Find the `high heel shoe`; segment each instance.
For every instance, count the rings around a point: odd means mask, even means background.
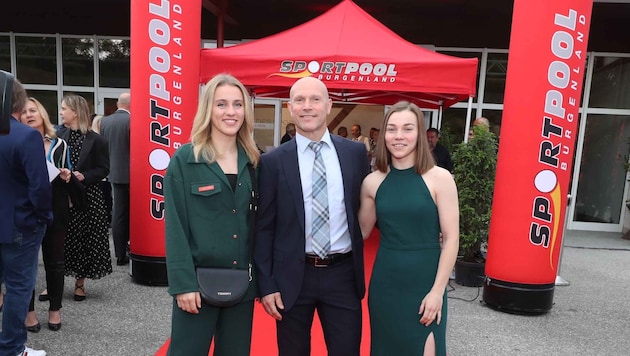
[[[48,328],[52,331],[59,331],[61,328],[61,322],[59,323],[52,323],[48,322]]]
[[[37,324],[30,326],[26,326],[27,331],[34,333],[38,333],[41,329],[41,324],[38,322]]]
[[[77,301],[82,301],[86,299],[84,284],[80,285],[79,286],[76,282],[75,284],[74,300]],[[84,295],[81,295],[77,294],[78,289],[82,291]]]
[[[61,328],[61,318],[60,311],[58,310],[49,310],[48,327],[51,331],[59,331]],[[56,323],[50,322],[52,321],[50,320],[54,320],[59,321]]]
[[[47,294],[47,290],[45,290],[38,296],[38,300],[44,302],[49,300],[49,295]]]

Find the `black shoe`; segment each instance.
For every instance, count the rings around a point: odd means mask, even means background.
[[[52,331],[59,331],[61,328],[62,323],[50,323],[49,321],[48,326],[48,328]]]
[[[117,260],[117,266],[123,266],[129,264],[129,260],[128,257],[124,256],[126,257],[118,257]]]
[[[38,333],[41,329],[41,325],[38,321],[38,323],[32,326],[26,326],[27,331],[35,333]]]
[[[82,295],[76,294],[77,290],[81,290],[85,294],[85,290],[84,285],[79,285],[75,283],[75,287],[74,300],[77,301],[82,301],[86,299],[86,295]]]
[[[43,294],[43,293],[38,296],[38,300],[42,302],[47,301],[49,301],[49,295],[47,294]]]

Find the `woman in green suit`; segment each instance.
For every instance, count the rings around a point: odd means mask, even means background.
[[[237,304],[230,307],[217,307],[202,303],[195,271],[196,267],[217,267],[247,269],[250,261],[248,240],[250,215],[249,203],[253,187],[248,165],[257,166],[260,155],[253,139],[253,105],[245,87],[231,75],[220,74],[209,81],[203,89],[191,133],[191,142],[180,147],[171,159],[164,182],[166,211],[166,259],[170,294],[174,296],[172,320],[171,339],[168,355],[207,355],[214,337],[214,355],[249,355],[250,350],[254,300],[257,290],[255,280],[251,282],[246,296]]]

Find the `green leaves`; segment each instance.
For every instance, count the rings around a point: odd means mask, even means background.
[[[487,241],[491,211],[496,168],[498,143],[494,135],[483,127],[477,126],[473,128],[474,136],[469,142],[456,145],[453,156],[453,160],[455,165],[453,173],[458,190],[460,214],[460,253],[465,261],[474,262],[480,258],[480,249],[481,243]]]

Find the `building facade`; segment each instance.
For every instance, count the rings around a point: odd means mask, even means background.
[[[630,216],[625,202],[629,198],[628,177],[624,165],[628,160],[630,137],[630,50],[617,51],[620,46],[612,44],[630,40],[626,32],[613,34],[610,47],[616,51],[608,51],[601,39],[589,44],[580,112],[579,126],[567,219],[567,229],[621,232],[630,227]],[[0,69],[10,72],[23,82],[29,93],[44,104],[53,122],[57,122],[60,100],[66,93],[75,93],[85,97],[96,114],[108,114],[114,111],[117,96],[130,87],[130,36],[100,34],[94,35],[82,35],[82,26],[76,26],[76,34],[60,34],[52,24],[47,33],[16,32],[0,26]],[[500,136],[500,131],[508,58],[508,48],[478,47],[478,40],[453,46],[439,46],[449,42],[437,37],[434,41],[431,37],[422,39],[422,44],[438,52],[460,57],[474,57],[479,59],[477,95],[473,102],[473,118],[483,116],[490,120],[494,132]],[[288,116],[281,100],[256,100],[256,139],[261,147],[277,146]],[[467,103],[461,102],[444,111],[441,122],[456,138],[464,135]],[[340,125],[349,127],[355,122],[367,122],[363,127],[366,131],[382,118],[382,109],[366,108],[355,109]],[[217,42],[212,38],[200,42],[200,47],[212,47]],[[599,26],[598,11],[594,7],[592,28]],[[243,40],[230,40],[226,45],[239,43]],[[496,44],[497,40],[489,39],[487,43]],[[626,3],[626,8],[630,13],[630,5]]]

